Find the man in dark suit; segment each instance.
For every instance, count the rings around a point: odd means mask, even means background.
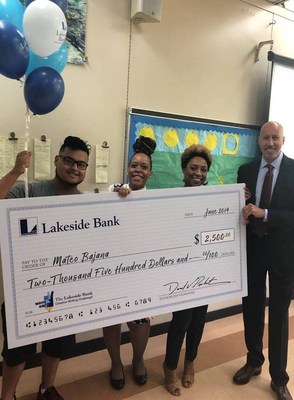
[[[268,325],[269,337],[269,370],[271,377],[271,387],[276,394],[278,400],[293,400],[287,386],[289,377],[286,371],[288,346],[288,310],[291,300],[294,287],[294,161],[282,153],[281,149],[284,142],[283,128],[279,123],[271,121],[264,124],[261,129],[258,141],[262,157],[250,163],[240,166],[238,173],[238,182],[244,182],[252,195],[243,209],[243,215],[247,229],[248,296],[243,298],[243,314],[246,346],[248,350],[246,363],[233,377],[234,383],[241,385],[249,382],[252,377],[260,374],[264,360],[263,351],[262,353],[266,295],[266,279],[267,273],[269,280],[269,321]],[[263,183],[268,170],[271,175],[271,187],[269,191],[268,207],[259,203],[264,196]]]

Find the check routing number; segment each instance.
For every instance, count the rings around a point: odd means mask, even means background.
[[[13,347],[65,335],[94,329],[118,323],[244,296],[247,292],[245,226],[242,222],[241,210],[244,205],[244,184],[234,184],[206,187],[150,190],[133,192],[125,199],[119,198],[118,193],[106,193],[7,200],[0,200],[1,229],[0,237],[9,347]]]

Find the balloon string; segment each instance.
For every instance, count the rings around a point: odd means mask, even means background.
[[[29,108],[27,107],[26,117],[25,130],[25,141],[24,146],[26,151],[28,150],[29,144],[30,135],[29,134],[29,129],[30,119]],[[25,196],[26,198],[29,197],[28,192],[28,171],[26,167],[24,174],[24,182]]]

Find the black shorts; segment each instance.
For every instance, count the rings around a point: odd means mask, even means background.
[[[16,366],[26,361],[32,355],[36,354],[36,344],[31,344],[15,348],[8,349],[7,342],[7,334],[5,312],[5,306],[3,302],[1,309],[2,320],[4,341],[3,345],[2,356],[8,366]],[[45,341],[42,342],[42,352],[49,356],[56,358],[62,358],[68,351],[69,347],[73,345],[74,339],[74,335],[71,335]]]

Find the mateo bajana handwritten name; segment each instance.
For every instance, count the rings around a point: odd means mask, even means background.
[[[65,256],[54,256],[52,264],[54,266],[60,266],[73,264],[78,263],[82,263],[87,262],[94,263],[96,260],[105,259],[109,257],[109,253],[108,251],[104,252],[92,252],[92,253],[85,251],[86,252],[82,252],[80,256],[69,254]]]

